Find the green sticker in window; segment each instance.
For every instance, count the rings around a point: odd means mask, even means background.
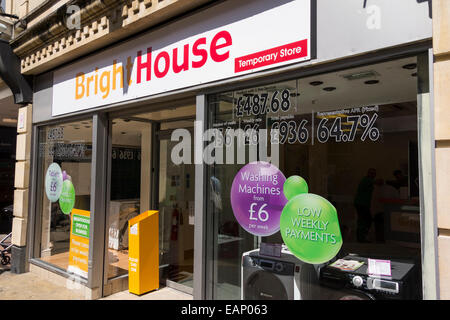
[[[83,237],[88,238],[89,238],[90,226],[90,218],[85,216],[74,214],[73,217],[72,234]]]
[[[300,194],[307,193],[308,193],[308,186],[306,182],[302,177],[298,176],[290,176],[285,182],[283,186],[283,192],[286,198],[289,200],[295,196]]]
[[[336,209],[328,200],[318,195],[304,192],[307,188],[303,179],[294,179],[300,187],[296,191],[290,188],[289,181],[294,182],[290,178],[286,181],[285,192],[290,189],[288,193],[289,199],[282,212],[280,220],[280,231],[285,244],[295,256],[306,263],[319,264],[326,262],[334,258],[339,251],[343,243]],[[297,191],[301,193],[294,196],[290,193]]]
[[[75,190],[73,185],[71,181],[67,179],[63,182],[61,194],[59,198],[59,203],[61,210],[63,213],[69,215],[72,210],[74,206],[75,202]]]

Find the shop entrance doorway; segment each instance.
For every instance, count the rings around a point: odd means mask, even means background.
[[[180,128],[189,132],[193,131],[195,115],[195,101],[183,105],[150,112],[115,117],[111,119],[110,176],[108,187],[109,200],[107,206],[107,221],[106,225],[107,247],[105,251],[104,296],[128,289],[128,220],[148,210],[159,210],[159,243],[160,287],[169,286],[192,295],[193,288],[194,224],[195,166],[191,164],[175,164],[172,160],[172,151],[178,141],[170,141],[173,131]]]

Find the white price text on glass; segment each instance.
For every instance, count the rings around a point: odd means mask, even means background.
[[[64,138],[64,128],[62,127],[58,127],[50,129],[49,130],[47,134],[47,139],[50,140],[63,140]]]
[[[113,149],[112,152],[112,159],[127,160],[135,160],[137,157],[137,160],[141,160],[141,155],[140,151],[133,150],[129,149],[121,149],[117,148],[119,149]]]
[[[243,117],[244,115],[249,116],[253,115],[255,116],[260,115],[264,115],[270,112],[276,113],[280,110],[286,112],[290,109],[291,105],[290,98],[290,92],[287,88],[283,90],[278,90],[274,91],[271,96],[269,93],[255,94],[245,94],[238,98],[235,108],[236,117]]]
[[[249,214],[250,214],[249,219],[251,220],[265,222],[269,219],[269,213],[265,210],[264,209],[267,205],[268,204],[263,204],[259,209],[256,216],[253,215],[257,212],[254,209],[254,208],[257,204],[258,203],[253,203],[250,205]]]
[[[374,126],[378,117],[378,113],[374,113],[371,117],[367,114],[351,116],[346,117],[346,124],[351,124],[350,128],[343,130],[342,127],[342,118],[340,117],[335,118],[330,128],[327,125],[329,119],[325,118],[320,121],[317,128],[317,138],[319,142],[326,143],[331,137],[337,142],[354,142],[356,134],[360,127],[363,131],[360,140],[365,142],[368,137],[372,141],[377,141],[380,137],[379,129]]]
[[[302,144],[306,143],[309,138],[309,132],[306,126],[308,123],[308,121],[304,119],[298,123],[294,120],[286,121],[277,121],[272,124],[271,131],[271,139],[272,143],[278,144],[278,143],[282,144],[286,143],[292,144],[297,141]]]
[[[329,141],[340,142],[354,142],[358,131],[362,132],[359,140],[364,141],[369,140],[375,142],[380,138],[380,131],[375,125],[379,116],[376,112],[371,115],[366,114],[343,117],[329,118],[324,118],[319,121],[314,133],[320,143],[325,143]],[[308,120],[304,119],[299,121],[291,120],[278,120],[272,123],[270,135],[272,144],[284,144],[286,143],[293,144],[297,142],[303,144],[307,143],[311,135],[309,131],[313,128]]]

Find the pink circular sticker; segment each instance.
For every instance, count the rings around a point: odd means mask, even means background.
[[[253,162],[246,165],[238,172],[233,181],[231,189],[231,203],[234,214],[241,227],[250,233],[259,236],[269,236],[279,231],[280,227],[280,217],[287,200],[283,192],[283,186],[286,179],[283,173],[275,166],[266,162]]]

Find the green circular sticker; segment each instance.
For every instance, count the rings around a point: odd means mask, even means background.
[[[318,195],[309,193],[302,193],[291,198],[283,209],[280,220],[280,231],[285,244],[295,256],[306,263],[319,264],[326,262],[335,257],[342,245],[342,238],[336,209],[328,200]]]
[[[59,198],[59,203],[61,210],[63,213],[69,215],[72,210],[74,206],[75,202],[75,189],[71,181],[69,180],[64,180],[63,184],[62,185],[62,190],[61,194]]]
[[[307,193],[308,193],[308,186],[306,181],[302,177],[294,175],[294,176],[289,177],[285,182],[283,186],[283,192],[286,198],[289,200],[295,196],[300,194]]]

